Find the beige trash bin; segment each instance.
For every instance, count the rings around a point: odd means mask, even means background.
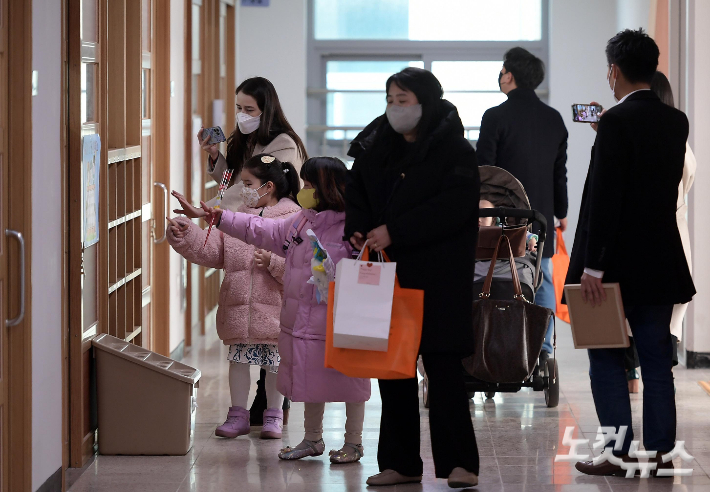
[[[184,455],[191,449],[194,430],[196,403],[196,393],[201,371],[106,334],[101,334],[93,339],[96,361],[97,380],[98,434],[99,453],[105,455]]]

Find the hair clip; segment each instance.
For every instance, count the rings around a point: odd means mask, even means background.
[[[287,168],[283,170],[284,174],[288,173],[289,171],[289,169]]]
[[[261,161],[266,164],[268,164],[272,163],[275,159],[275,157],[267,155],[261,158]]]

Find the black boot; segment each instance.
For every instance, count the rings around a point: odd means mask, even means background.
[[[266,371],[262,368],[260,371],[260,378],[257,384],[257,392],[253,403],[249,411],[250,413],[250,426],[263,426],[263,413],[267,408],[267,401],[265,389],[265,383]]]

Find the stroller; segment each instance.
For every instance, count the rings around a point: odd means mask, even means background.
[[[522,228],[529,229],[536,223],[538,227],[538,252],[543,250],[546,237],[547,221],[541,213],[531,209],[527,195],[521,183],[507,171],[493,166],[480,166],[479,170],[481,182],[480,199],[490,201],[497,208],[479,209],[479,217],[494,217],[500,220],[499,226],[505,230],[512,228]],[[483,392],[487,398],[493,398],[496,392],[517,392],[523,387],[529,387],[536,391],[543,391],[547,407],[556,407],[559,402],[559,378],[556,361],[553,356],[546,359],[540,359],[529,377],[519,383],[500,383],[483,381],[470,376],[461,366],[465,375],[466,387],[469,397],[473,398],[476,392]],[[542,283],[541,254],[526,251],[522,244],[523,254],[516,255],[514,259],[523,294],[528,301],[533,302],[536,292]],[[512,299],[514,294],[513,283],[508,258],[496,262],[491,289],[491,299]],[[482,255],[481,242],[480,234],[473,281],[475,298],[482,292],[484,282],[490,267],[490,256]],[[423,398],[425,408],[429,407],[428,381],[420,358],[418,368],[423,378]]]

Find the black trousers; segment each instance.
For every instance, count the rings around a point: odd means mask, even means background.
[[[460,358],[452,354],[423,354],[423,361],[429,384],[429,418],[432,448],[435,470],[437,478],[447,478],[455,467],[461,467],[475,474],[479,474],[479,456],[469,406]],[[392,469],[406,476],[418,476],[423,474],[423,465],[420,453],[420,419],[417,378],[398,380],[378,380],[382,402],[382,409],[378,455],[379,471]]]

